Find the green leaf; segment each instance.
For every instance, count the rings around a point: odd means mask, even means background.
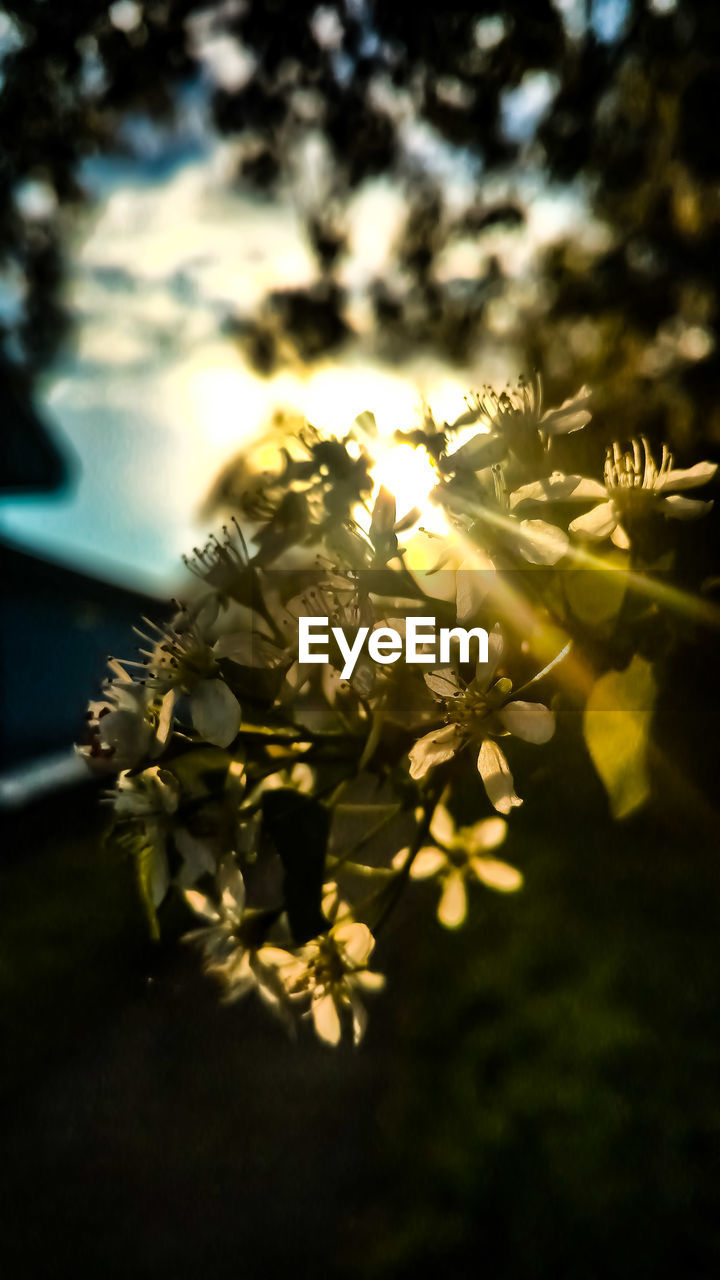
[[[586,704],[583,729],[586,743],[596,769],[606,789],[613,817],[620,819],[627,816],[643,804],[649,795],[648,753],[651,719],[657,688],[651,664],[636,654],[625,671],[610,671],[596,681]]]
[[[155,867],[155,848],[151,842],[139,841],[133,850],[135,864],[141,900],[146,916],[151,937],[155,941],[159,940],[160,933],[154,897]]]
[[[218,794],[222,791],[229,768],[234,758],[232,754],[223,749],[210,746],[194,746],[167,761],[170,769],[180,785],[184,801],[200,799],[211,794]]]
[[[167,862],[164,848],[159,851],[153,833],[143,825],[118,823],[106,834],[105,843],[108,847],[117,846],[132,862],[135,869],[139,894],[152,939],[158,942],[160,934],[156,908],[167,887]]]

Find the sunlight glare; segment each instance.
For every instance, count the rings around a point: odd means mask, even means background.
[[[373,502],[382,486],[395,495],[398,520],[416,506],[421,512],[420,525],[434,533],[443,533],[447,531],[447,523],[443,510],[430,501],[430,493],[436,486],[437,478],[426,451],[407,444],[394,444],[390,442],[381,442],[383,447],[377,451],[379,455],[372,472],[374,483]]]

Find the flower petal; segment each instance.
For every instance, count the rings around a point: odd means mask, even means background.
[[[221,967],[208,966],[207,972],[219,976],[227,985],[226,990],[222,998],[222,1004],[233,1004],[256,988],[257,984],[255,976],[249,971],[235,978],[230,978]]]
[[[717,470],[717,464],[706,461],[695,464],[692,468],[672,470],[668,471],[658,477],[653,487],[656,493],[664,493],[668,491],[677,491],[700,486],[712,480]]]
[[[329,920],[334,920],[338,912],[340,901],[338,884],[334,881],[330,881],[323,885],[321,903],[321,909],[324,916]]]
[[[166,744],[172,727],[173,713],[176,693],[174,689],[170,689],[163,697],[161,701],[156,730],[156,737],[158,745],[162,750]]]
[[[416,506],[410,509],[395,523],[394,530],[396,534],[402,533],[407,531],[419,522],[422,516],[421,508]]]
[[[183,895],[193,911],[209,921],[216,922],[220,920],[220,916],[211,900],[204,894],[194,890],[185,890]]]
[[[167,814],[172,814],[177,810],[180,797],[179,785],[175,776],[168,770],[156,766],[145,771],[144,775],[151,779],[151,785],[157,802],[156,806]]]
[[[514,807],[521,805],[522,801],[514,791],[513,778],[503,752],[492,739],[486,738],[483,742],[478,757],[477,766],[485,787],[489,800],[500,813],[507,814]]]
[[[474,560],[464,560],[456,571],[456,612],[458,624],[462,626],[473,620],[482,606],[487,595],[491,584],[491,576],[494,572],[494,566],[490,560],[482,568],[478,556]]]
[[[436,841],[447,846],[451,844],[455,835],[455,824],[451,815],[443,804],[439,803],[435,807],[430,825],[430,833]]]
[[[394,495],[383,486],[381,486],[374,503],[371,519],[370,537],[374,544],[375,539],[392,532],[396,521],[396,500]]]
[[[328,992],[313,999],[311,1011],[316,1032],[319,1038],[333,1047],[339,1043],[341,1036],[341,1025],[338,1010],[333,996]]]
[[[432,846],[427,846],[419,850],[412,863],[409,873],[412,879],[425,879],[433,876],[448,864],[447,856],[439,849]]]
[[[607,499],[605,487],[598,481],[573,474],[567,475],[561,472],[554,472],[551,476],[522,486],[510,494],[509,503],[511,512],[524,501],[541,502],[567,502],[599,500]]]
[[[569,532],[591,540],[599,540],[611,535],[618,522],[613,504],[609,501],[596,506],[588,512],[572,521],[569,526]]]
[[[134,711],[125,709],[116,709],[98,720],[98,729],[100,738],[104,745],[112,749],[115,753],[116,761],[120,767],[127,767],[139,762],[149,746],[152,735],[152,728],[142,715]]]
[[[497,434],[479,433],[462,445],[452,454],[440,460],[440,467],[443,472],[454,471],[458,469],[479,470],[502,461],[507,451],[507,446],[503,437]]]
[[[450,759],[463,744],[465,736],[456,724],[450,724],[428,733],[416,742],[409,753],[410,765],[410,776],[415,780],[422,778],[433,767]]]
[[[331,933],[337,944],[342,947],[351,963],[360,966],[365,965],[375,945],[375,941],[369,927],[361,922],[347,922],[333,928]]]
[[[283,981],[282,967],[293,958],[276,948],[263,946],[250,955],[251,968],[259,995],[268,1008],[285,1022],[290,1023],[290,1009]],[[283,961],[274,959],[275,954],[286,957]]]
[[[257,951],[257,959],[260,964],[265,967],[281,968],[296,962],[296,957],[289,952],[283,949],[270,944],[263,944]]]
[[[506,729],[515,736],[525,741],[538,744],[545,743],[552,738],[555,728],[555,718],[553,713],[542,704],[523,701],[512,701],[504,706],[497,715]]]
[[[500,860],[494,859],[472,858],[470,864],[477,879],[489,887],[501,892],[514,892],[521,888],[523,881],[523,876],[517,869]]]
[[[359,996],[356,992],[351,990],[350,995],[350,1004],[352,1016],[353,1036],[353,1042],[355,1046],[360,1044],[365,1033],[368,1017],[364,1006]]]
[[[446,878],[437,911],[437,919],[447,928],[453,929],[461,926],[467,917],[467,897],[463,875],[461,871],[455,870]]]
[[[299,998],[308,991],[308,972],[307,957],[302,955],[282,967],[281,976],[286,992]]]
[[[211,848],[208,842],[194,836],[185,828],[180,827],[174,829],[173,836],[175,845],[183,860],[183,865],[177,878],[179,885],[192,885],[205,873],[213,873],[215,869],[215,859]]]
[[[529,563],[553,565],[565,555],[569,546],[569,539],[566,532],[556,526],[541,520],[522,520],[517,528],[520,538],[520,550],[523,556]]]
[[[386,982],[385,975],[371,970],[364,969],[359,971],[353,975],[353,982],[359,986],[364,990],[370,992],[377,992],[384,989]]]
[[[231,943],[227,927],[223,924],[214,924],[192,930],[182,936],[182,942],[192,942],[201,944],[208,958],[217,957],[226,958]]]
[[[586,386],[582,386],[575,396],[564,401],[562,405],[557,408],[546,411],[541,418],[540,425],[543,432],[549,437],[559,434],[568,434],[580,429],[589,422],[592,416],[587,407],[591,397],[591,390]]]
[[[223,748],[229,746],[236,736],[240,726],[242,716],[241,707],[232,691],[222,680],[214,678],[201,680],[193,691],[190,700],[191,715],[194,728],[207,742]]]
[[[291,692],[295,693],[299,692],[310,679],[313,673],[317,668],[305,663],[294,661],[285,673],[285,682]]]
[[[611,541],[616,547],[622,550],[629,550],[631,544],[628,536],[621,524],[618,524],[611,534]]]
[[[218,886],[220,890],[223,912],[233,920],[239,920],[244,910],[246,895],[243,877],[233,858],[229,857],[224,859],[219,869],[218,876]]]
[[[568,434],[583,428],[591,419],[592,415],[588,410],[578,409],[574,412],[567,412],[561,417],[551,415],[541,421],[541,427],[546,436],[551,437],[561,434]],[[560,414],[561,410],[557,410],[554,414]]]
[[[450,668],[442,668],[424,675],[424,681],[428,688],[439,698],[445,699],[453,697],[462,690],[456,673]]]
[[[239,985],[246,989],[254,985],[256,980],[252,969],[251,958],[251,952],[241,946],[234,948],[224,965],[216,967],[218,971],[222,970],[226,983],[234,985]]]
[[[463,829],[464,844],[471,855],[480,850],[488,850],[496,848],[505,840],[507,833],[507,823],[504,818],[494,817],[481,820],[469,828]]]
[[[170,874],[164,836],[160,828],[152,824],[147,824],[152,844],[152,857],[150,881],[150,887],[153,905],[156,907],[160,905],[167,893],[170,881]]]
[[[663,512],[666,516],[683,520],[690,520],[698,518],[708,513],[713,506],[713,502],[686,498],[676,494],[670,494],[661,500]]]

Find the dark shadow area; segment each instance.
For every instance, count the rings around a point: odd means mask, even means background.
[[[56,1276],[94,1269],[112,1275],[261,1275],[292,1268],[301,1274],[410,1276],[430,1265],[465,1278],[484,1265],[503,1278],[547,1275],[654,1276],[666,1266],[709,1280],[720,1259],[717,1219],[718,1097],[717,826],[671,761],[648,812],[620,825],[608,823],[604,799],[584,756],[569,762],[560,737],[557,758],[535,773],[516,826],[514,855],[527,878],[526,892],[511,901],[477,891],[467,929],[453,936],[432,920],[432,889],[419,886],[379,946],[380,963],[393,975],[389,991],[373,1003],[368,1039],[360,1051],[325,1052],[305,1027],[293,1045],[252,1000],[224,1008],[175,937],[187,921],[166,912],[163,948],[148,948],[129,867],[103,851],[93,789],[48,802],[15,821],[2,870],[4,898],[14,906],[5,931],[3,982],[10,994],[3,1130],[6,1211],[12,1226],[4,1245],[7,1276],[45,1275],[50,1251]],[[417,930],[417,909],[426,909],[426,928]]]

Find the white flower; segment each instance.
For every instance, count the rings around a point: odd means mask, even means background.
[[[151,759],[162,751],[167,742],[171,709],[166,699],[154,697],[147,687],[132,680],[117,661],[111,659],[109,665],[116,678],[105,683],[103,699],[89,703],[87,715],[89,741],[76,747],[76,751],[95,772],[112,773],[135,768],[147,759]]]
[[[147,687],[161,695],[171,695],[167,701],[173,714],[179,695],[187,696],[193,727],[204,741],[223,748],[229,746],[239,732],[243,712],[235,695],[222,678],[218,665],[218,655],[197,621],[188,621],[181,613],[165,630],[144,619],[145,623],[159,634],[156,641],[138,631],[141,637],[154,647],[150,650],[140,650],[148,658],[145,665]]]
[[[493,738],[511,734],[531,743],[542,744],[552,737],[555,727],[554,714],[542,704],[511,699],[512,682],[506,678],[493,680],[504,645],[497,625],[490,634],[487,664],[478,664],[475,678],[465,687],[455,670],[447,669],[425,676],[425,682],[438,700],[444,703],[447,722],[442,728],[431,731],[415,743],[410,752],[410,776],[417,780],[425,776],[429,769],[450,759],[470,741],[480,741],[477,763],[488,797],[495,809],[504,814],[523,803],[514,790],[513,778],[504,754]]]
[[[504,861],[482,855],[496,848],[505,840],[508,825],[503,818],[491,818],[482,820],[469,827],[457,828],[451,815],[442,803],[435,808],[429,831],[437,843],[421,847],[413,859],[409,872],[410,878],[418,880],[437,877],[442,885],[437,914],[438,919],[446,928],[457,928],[465,921],[467,914],[467,900],[466,881],[473,879],[501,892],[512,892],[522,887],[522,874]],[[405,864],[409,851],[405,848],[393,858],[393,865],[399,869]]]
[[[604,473],[604,484],[578,476],[564,476],[559,473],[516,490],[511,499],[511,506],[516,508],[521,502],[552,503],[584,502],[599,499],[599,503],[570,523],[569,531],[586,540],[600,541],[610,537],[615,545],[626,551],[630,546],[633,528],[653,514],[680,519],[693,519],[708,513],[713,503],[681,496],[681,491],[703,485],[713,478],[717,469],[716,464],[701,462],[686,470],[674,468],[672,455],[664,445],[660,467],[653,459],[647,440],[632,440],[632,451],[624,452],[616,442],[607,452]]]
[[[138,818],[145,819],[163,817],[173,814],[177,810],[179,799],[179,785],[174,775],[158,766],[153,766],[138,774],[123,772],[117,780],[115,795],[115,813],[120,818]]]
[[[590,389],[585,385],[572,397],[568,399],[558,408],[544,410],[541,375],[536,371],[531,381],[521,378],[517,389],[504,391],[499,395],[487,386],[482,395],[475,396],[475,405],[481,417],[492,431],[509,434],[512,439],[521,423],[523,429],[531,428],[540,431],[546,440],[556,435],[573,433],[583,427],[592,419],[588,406],[591,396]]]
[[[359,1044],[365,1032],[367,1017],[361,997],[363,993],[380,990],[384,985],[384,975],[368,970],[367,963],[374,946],[374,939],[368,927],[363,923],[345,920],[333,925],[328,932],[312,940],[299,950],[297,960],[283,972],[286,988],[292,996],[311,996],[310,1012],[318,1038],[335,1047],[341,1039],[343,1015],[349,1010],[352,1022],[353,1042]]]
[[[180,789],[176,778],[166,770],[154,765],[138,774],[124,772],[118,777],[115,791],[110,793],[118,822],[127,822],[142,833],[142,845],[150,859],[148,882],[150,896],[156,908],[166,895],[170,880],[166,846],[167,835],[180,798]]]
[[[543,565],[554,565],[568,552],[570,541],[566,531],[549,522],[538,519],[518,519],[512,515],[516,503],[514,494],[507,489],[502,467],[496,465],[479,476],[473,476],[469,486],[466,478],[460,482],[456,476],[449,484],[440,485],[434,492],[435,498],[451,512],[465,520],[484,524],[493,544],[501,551],[510,550],[517,553],[530,564]]]
[[[318,669],[315,663],[299,662],[299,618],[327,618],[329,627],[339,627],[352,633],[364,625],[372,626],[375,620],[373,610],[368,598],[360,595],[354,574],[339,571],[321,574],[319,579],[281,605],[279,600],[274,601],[273,614],[275,625],[285,638],[288,663],[285,675],[285,697],[294,697],[308,682]],[[370,661],[364,658],[359,665],[372,668]],[[339,652],[330,660],[341,662]]]
[[[242,590],[248,571],[248,552],[243,533],[237,520],[234,516],[232,520],[233,528],[224,525],[222,542],[213,533],[204,547],[195,547],[193,557],[183,556],[183,562],[188,569],[215,590],[223,597],[228,596],[243,600],[247,592]]]
[[[441,470],[455,470],[459,467],[476,471],[502,461],[510,451],[523,462],[541,458],[553,437],[579,430],[591,420],[591,414],[588,408],[591,392],[583,386],[578,393],[559,407],[543,411],[542,383],[538,372],[531,381],[521,379],[517,388],[497,393],[488,387],[471,399],[474,417],[485,425],[487,432],[476,436],[440,462]]]
[[[569,540],[565,531],[546,521],[529,519],[518,522],[516,529],[512,535],[523,558],[530,564],[551,566],[556,564],[569,550]]]
[[[191,908],[207,922],[205,926],[189,932],[184,939],[201,945],[205,953],[205,971],[220,979],[225,988],[224,1002],[233,1002],[255,989],[272,1010],[282,1016],[287,1016],[285,990],[280,974],[282,968],[293,962],[292,953],[264,941],[267,924],[267,913],[246,909],[246,892],[243,878],[232,857],[223,861],[218,872],[219,901],[215,903],[210,897],[196,890],[186,890],[184,896]]]
[[[372,510],[369,537],[375,552],[374,563],[378,565],[384,565],[398,554],[398,543],[397,534],[411,528],[420,518],[420,508],[413,508],[405,514],[399,522],[396,518],[396,500],[393,494],[381,485]]]

